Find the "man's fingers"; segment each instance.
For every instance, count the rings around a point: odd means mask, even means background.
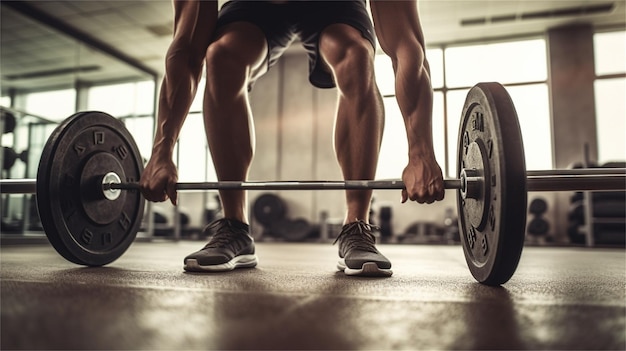
[[[430,204],[436,201],[443,200],[445,192],[443,186],[443,181],[439,181],[431,183],[427,186],[416,186],[406,189],[402,189],[402,204],[409,200],[417,202],[421,204],[425,203]]]
[[[171,202],[173,205],[177,205],[177,197],[176,184],[176,180],[172,181],[171,181],[167,184],[166,191],[167,196],[170,198]]]
[[[165,192],[161,192],[149,189],[143,188],[142,187],[141,193],[142,191],[142,195],[146,198],[146,200],[153,202],[162,202],[166,200],[167,200],[168,196]]]
[[[408,199],[409,198],[408,193],[406,189],[402,189],[401,194],[401,203],[405,203]]]

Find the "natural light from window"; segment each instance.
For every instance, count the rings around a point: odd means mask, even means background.
[[[623,76],[626,72],[626,31],[619,31],[615,32],[599,33],[594,35],[595,66],[596,74],[599,78],[594,83],[597,127],[598,157],[597,162],[601,164],[607,162],[622,161],[626,160],[626,105],[625,101],[626,91],[626,77]],[[621,76],[603,78],[602,75],[623,75]]]
[[[469,87],[484,81],[497,81],[505,84],[516,84],[507,88],[517,110],[525,146],[527,169],[551,169],[553,163],[552,158],[549,101],[547,85],[547,70],[545,41],[541,39],[454,47],[446,48],[444,61],[444,49],[433,49],[426,51],[431,70],[432,85],[435,90],[433,105],[433,136],[436,157],[445,174],[449,177],[456,177],[456,166],[458,134],[461,113]],[[382,178],[397,178],[406,164],[408,149],[404,125],[394,97],[394,79],[390,61],[385,55],[377,55],[376,60],[377,81],[383,95],[388,96],[385,100],[386,116],[385,134],[379,163],[378,176]],[[444,115],[447,119],[447,132],[444,127]],[[444,90],[444,66],[446,84]],[[448,155],[446,164],[446,151]]]

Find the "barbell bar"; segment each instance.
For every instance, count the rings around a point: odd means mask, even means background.
[[[516,270],[524,244],[528,191],[626,190],[626,169],[599,168],[563,170],[527,171],[519,122],[512,100],[503,86],[495,83],[478,83],[468,93],[461,116],[457,157],[457,179],[444,179],[444,188],[457,190],[457,205],[462,247],[471,275],[479,282],[488,285],[499,285],[508,281]],[[76,113],[65,120],[53,131],[43,148],[36,179],[0,180],[0,193],[35,193],[39,215],[44,230],[53,247],[67,260],[81,265],[100,266],[113,262],[125,252],[136,236],[141,224],[145,200],[139,190],[138,181],[143,170],[143,160],[131,135],[122,122],[103,112],[90,111]],[[177,190],[210,190],[215,189],[270,190],[401,189],[405,186],[401,180],[342,181],[206,182],[177,184]]]
[[[527,171],[527,191],[601,191],[622,190],[626,189],[626,168],[591,168],[589,169],[571,169]],[[291,190],[389,190],[406,188],[402,180],[349,180],[347,181],[229,181],[207,182],[178,182],[175,188],[180,191],[203,190],[258,190],[262,191]],[[25,194],[36,193],[36,179],[2,179],[0,183],[0,193],[6,193]],[[111,182],[102,184],[102,191],[115,190],[140,190],[139,183],[119,183]],[[444,179],[444,189],[462,189],[462,179]]]

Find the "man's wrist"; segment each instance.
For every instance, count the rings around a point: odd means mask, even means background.
[[[157,157],[163,159],[170,159],[172,158],[175,142],[169,139],[164,138],[156,141],[155,142],[152,149],[152,153],[153,157]]]

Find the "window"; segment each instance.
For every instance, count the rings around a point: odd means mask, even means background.
[[[120,117],[139,115],[149,115],[153,114],[154,108],[154,81],[145,81],[143,82],[137,82],[100,86],[96,86],[89,89],[88,96],[88,104],[87,109],[92,110],[101,110],[119,118]]]
[[[51,120],[62,121],[74,113],[76,109],[75,103],[76,101],[76,91],[73,89],[66,89],[64,90],[47,91],[41,92],[29,93],[25,95],[25,99],[24,110],[30,113],[44,117]]]
[[[217,181],[217,177],[208,150],[202,113],[190,113],[187,117],[180,134],[179,140],[177,146],[177,163],[179,174],[180,181],[190,182]]]
[[[601,164],[607,162],[618,161],[622,162],[626,160],[626,105],[624,101],[626,94],[626,78],[616,78],[614,79],[606,79],[596,80],[595,85],[596,114],[597,126],[598,156],[597,162]]]
[[[135,82],[91,87],[88,91],[88,97],[87,110],[96,110],[103,111],[117,118],[123,119],[126,126],[133,137],[143,158],[147,158],[150,156],[153,142],[153,133],[154,91],[155,85],[154,81],[142,81],[140,82]]]
[[[433,140],[437,160],[447,177],[456,177],[456,168],[458,133],[462,109],[469,88],[479,82],[488,81],[498,81],[505,85],[516,107],[525,144],[527,169],[552,169],[552,157],[549,100],[547,85],[547,67],[545,39],[530,39],[517,41],[428,49],[427,56],[431,70],[431,82],[434,90],[433,111]],[[386,117],[385,128],[377,178],[398,178],[407,162],[408,147],[406,141],[405,130],[400,112],[394,97],[395,92],[393,72],[388,57],[379,54],[376,58],[376,68],[377,82],[385,99]]]
[[[376,75],[377,83],[382,95],[386,97],[383,99],[385,110],[385,127],[376,175],[376,179],[393,179],[400,178],[403,170],[408,162],[408,143],[404,121],[395,97],[395,78],[390,58],[385,55],[377,55],[375,62]],[[443,92],[434,92],[432,125],[433,131],[433,140],[436,158],[443,171],[445,161],[443,103]],[[443,83],[442,49],[437,49],[427,50],[427,56],[430,65],[432,85],[439,88]]]
[[[403,170],[408,161],[408,144],[406,136],[406,132],[403,119],[396,101],[395,97],[384,98],[384,104],[386,117],[385,120],[385,128],[383,136],[377,169],[376,179],[391,179],[400,178]]]
[[[447,103],[446,108],[448,112],[447,117],[447,124],[448,128],[446,132],[448,141],[447,147],[448,153],[448,164],[446,165],[447,173],[443,173],[450,177],[457,177],[457,173],[458,141],[458,135],[460,123],[463,107],[468,90],[467,88],[462,90],[455,90],[447,92]]]
[[[552,140],[548,86],[544,83],[540,84],[506,87],[515,106],[519,121],[522,134],[526,165],[527,170],[545,170],[553,168]]]
[[[524,147],[526,166],[528,170],[552,169],[551,129],[547,83],[531,85],[511,86],[506,88],[515,106],[521,128]],[[453,111],[448,114],[448,144],[449,156],[448,169],[453,172],[447,175],[456,177],[456,168],[458,153],[458,129],[460,124],[461,114],[469,89],[449,91],[447,99],[447,105],[448,111]]]
[[[446,84],[447,88],[470,87],[478,82],[491,81],[497,81],[503,84],[518,83],[537,81],[545,81],[547,77],[546,48],[544,39],[530,40],[456,47],[447,48],[445,52],[445,60]]]
[[[131,135],[132,135],[142,157],[147,161],[151,154],[154,136],[153,134],[154,118],[150,115],[145,117],[141,117],[123,118],[122,120]]]
[[[598,158],[597,162],[601,164],[607,162],[626,160],[626,105],[623,100],[626,95],[626,31],[617,31],[617,32],[595,33],[594,38],[595,69],[597,78],[594,85],[595,91],[596,119],[597,125]]]
[[[616,32],[596,33],[594,36],[594,54],[596,75],[599,76],[618,73],[623,74],[626,72],[626,31],[620,31]]]

